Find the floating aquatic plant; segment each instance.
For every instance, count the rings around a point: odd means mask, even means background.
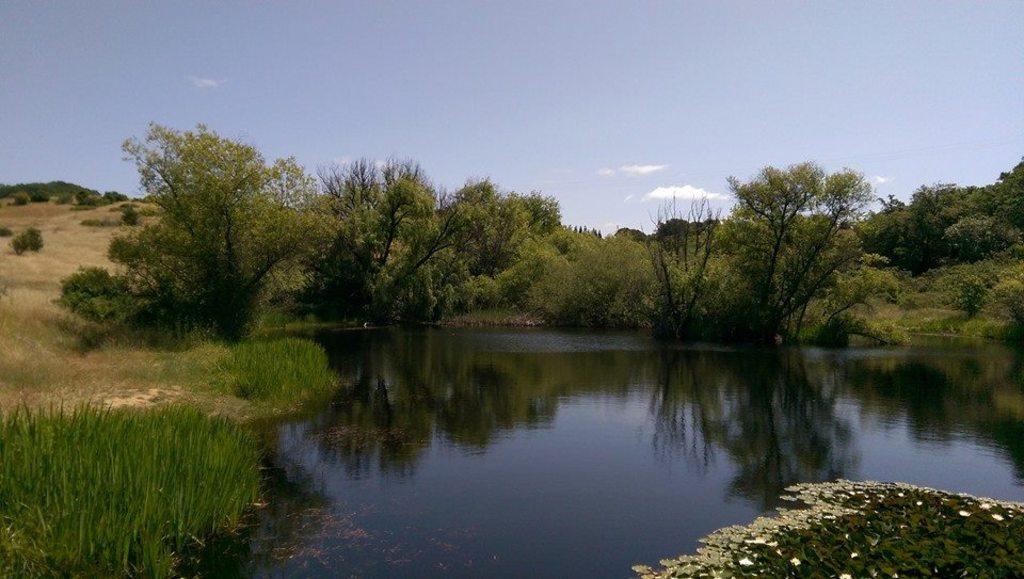
[[[796,485],[787,489],[790,494],[782,498],[801,504],[803,508],[781,509],[777,517],[756,519],[751,525],[727,527],[706,537],[696,554],[661,561],[662,570],[639,565],[633,569],[644,579],[699,577],[884,577],[934,576],[945,577],[1024,577],[1024,504],[961,495],[900,483],[852,482],[842,480],[830,483]]]

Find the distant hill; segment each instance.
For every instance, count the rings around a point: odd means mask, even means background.
[[[60,181],[53,181],[46,183],[23,183],[11,185],[4,185],[0,184],[0,199],[7,197],[19,191],[24,191],[33,197],[42,198],[59,197],[62,195],[101,196],[100,192],[77,184]]]

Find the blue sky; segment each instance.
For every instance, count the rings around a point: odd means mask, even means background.
[[[832,171],[849,166],[875,181],[878,194],[907,198],[921,183],[987,184],[1024,155],[1024,1],[774,2],[543,1],[187,2],[50,2],[0,1],[0,182],[68,180],[103,190],[137,191],[137,176],[119,149],[124,138],[142,135],[151,121],[184,130],[202,121],[223,135],[257,145],[268,158],[293,155],[307,168],[351,158],[411,157],[419,160],[437,183],[453,189],[472,177],[490,177],[507,190],[540,191],[560,200],[566,223],[613,229],[617,224],[649,228],[661,196],[728,193],[727,176],[748,178],[761,167],[816,160]]]

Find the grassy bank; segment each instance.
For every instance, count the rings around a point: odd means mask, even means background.
[[[293,403],[327,392],[336,385],[337,377],[329,366],[326,352],[318,345],[310,341],[296,338],[280,338],[246,342],[233,346],[220,368],[228,389],[241,398],[281,403]]]
[[[759,519],[747,527],[727,527],[701,540],[705,545],[697,554],[663,561],[660,571],[642,565],[634,568],[643,579],[703,577],[1017,577],[1024,576],[1024,505],[938,491],[904,484],[838,482],[802,485],[788,489],[794,494],[786,498],[802,503],[806,508],[782,511],[778,517]]]
[[[258,452],[252,440],[227,419],[212,419],[195,410],[173,407],[142,412],[84,407],[71,411],[15,411],[0,422],[0,560],[5,564],[0,576],[126,576],[141,572],[154,577],[171,576],[177,563],[212,535],[237,527],[244,512],[257,500],[259,487]]]
[[[320,346],[296,339],[229,346],[193,336],[171,337],[120,328],[105,328],[78,320],[56,305],[62,279],[83,267],[111,267],[105,251],[118,227],[95,228],[82,225],[83,217],[102,219],[109,208],[78,210],[48,202],[13,206],[0,203],[0,225],[16,233],[32,226],[40,230],[46,242],[41,252],[18,255],[0,242],[0,577],[145,575],[156,577],[171,576],[201,554],[201,543],[236,526],[259,496],[259,449],[237,424],[288,410],[314,392],[324,392],[335,384]]]

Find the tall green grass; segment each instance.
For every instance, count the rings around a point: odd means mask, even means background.
[[[259,453],[253,440],[226,419],[208,417],[192,409],[175,407],[146,411],[113,411],[84,406],[71,412],[18,410],[0,421],[0,577],[71,576],[110,577],[134,575],[170,577],[182,557],[219,532],[237,527],[245,511],[257,500],[259,489]]]
[[[230,387],[240,397],[249,399],[279,401],[298,399],[327,391],[336,384],[337,378],[329,366],[327,355],[321,346],[311,341],[295,338],[283,338],[273,340],[244,342],[233,347],[223,367]]]

